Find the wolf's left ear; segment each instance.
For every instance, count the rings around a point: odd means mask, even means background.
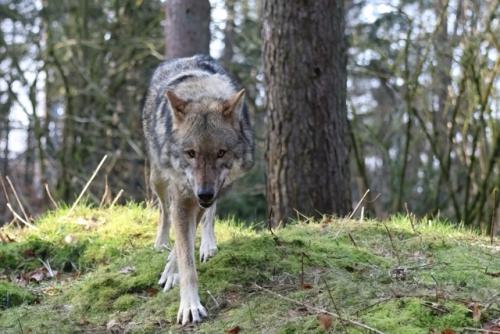
[[[239,115],[243,106],[244,101],[245,91],[246,90],[242,89],[227,100],[225,102],[224,100],[222,112],[224,117],[228,118],[233,116],[234,114]]]
[[[185,109],[188,102],[182,99],[176,95],[173,91],[167,90],[166,92],[166,96],[168,100],[174,116],[177,121],[181,121],[184,119],[185,115]]]

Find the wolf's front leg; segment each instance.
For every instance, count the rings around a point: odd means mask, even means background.
[[[210,208],[206,209],[203,215],[201,223],[202,224],[201,229],[202,229],[200,249],[200,261],[205,262],[216,254],[217,248],[216,239],[214,229],[214,224],[216,208],[216,202]]]
[[[169,237],[170,223],[168,205],[168,197],[167,182],[160,177],[158,172],[153,168],[151,172],[150,182],[154,191],[158,198],[160,206],[161,211],[160,216],[160,220],[158,224],[157,233],[154,247],[158,250],[161,250],[167,247],[169,242]]]
[[[202,318],[207,316],[205,308],[201,305],[198,293],[198,285],[194,253],[194,243],[198,212],[199,210],[195,202],[188,200],[179,200],[172,203],[171,210],[172,218],[176,236],[175,245],[176,258],[179,271],[180,293],[180,305],[176,321],[184,325],[190,322],[200,322]]]

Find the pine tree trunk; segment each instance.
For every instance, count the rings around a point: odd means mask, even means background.
[[[264,43],[263,57],[267,98],[267,192],[268,210],[273,213],[273,224],[286,223],[289,218],[297,217],[297,211],[307,216],[317,216],[324,213],[329,214],[346,215],[351,208],[348,136],[346,102],[346,48],[344,36],[343,0],[326,0],[308,1],[305,6],[302,2],[265,0],[263,33]]]
[[[200,53],[209,54],[210,30],[209,31],[210,16],[210,5],[208,0],[168,0],[165,5],[166,13],[165,38],[166,38],[166,59],[189,56]]]
[[[225,2],[227,14],[225,25],[224,34],[224,49],[220,60],[226,68],[230,66],[234,55],[234,50],[233,46],[235,42],[235,33],[236,35],[235,26],[235,6],[234,0],[226,0]]]

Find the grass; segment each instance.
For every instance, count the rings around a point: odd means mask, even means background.
[[[200,296],[209,313],[209,319],[196,326],[180,327],[174,323],[179,300],[178,287],[164,294],[156,284],[165,263],[166,255],[152,250],[158,211],[141,205],[131,204],[127,206],[99,209],[82,206],[70,213],[67,208],[52,212],[36,221],[37,229],[3,228],[0,232],[9,236],[12,242],[0,244],[0,333],[19,333],[130,332],[135,333],[178,332],[220,333],[239,326],[242,333],[313,333],[336,332],[364,333],[360,328],[334,319],[330,327],[318,319],[318,308],[341,314],[341,318],[356,320],[385,333],[440,333],[448,329],[458,333],[470,328],[486,328],[488,324],[500,318],[500,245],[465,229],[440,222],[423,220],[416,222],[404,217],[395,217],[384,222],[327,219],[307,224],[299,222],[272,234],[267,231],[257,230],[231,219],[217,222],[216,230],[219,246],[219,253],[207,263],[197,265],[200,282]],[[58,273],[52,278],[48,277],[41,260]],[[259,288],[259,286],[297,302],[293,303]]]

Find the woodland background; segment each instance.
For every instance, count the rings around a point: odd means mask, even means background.
[[[499,6],[498,1],[446,0],[345,0],[345,39],[347,50],[347,107],[351,202],[353,206],[370,190],[356,214],[381,218],[397,213],[411,212],[419,216],[446,218],[491,232],[500,216],[500,161]],[[36,216],[53,206],[47,190],[57,202],[73,202],[104,155],[109,157],[86,194],[95,203],[110,203],[123,188],[119,201],[150,199],[141,120],[141,107],[152,71],[164,59],[166,30],[165,3],[161,1],[124,0],[84,1],[13,0],[0,2],[0,171],[2,178],[0,197],[0,225],[14,219],[6,203],[11,203],[14,212],[23,211],[15,199],[15,188],[27,216]],[[266,211],[266,89],[264,78],[262,19],[264,7],[260,0],[212,0],[209,9],[210,53],[234,74],[246,89],[250,110],[257,132],[257,166],[235,188],[219,207],[219,214],[264,222],[268,215]],[[296,32],[307,31],[306,26],[296,26]]]

